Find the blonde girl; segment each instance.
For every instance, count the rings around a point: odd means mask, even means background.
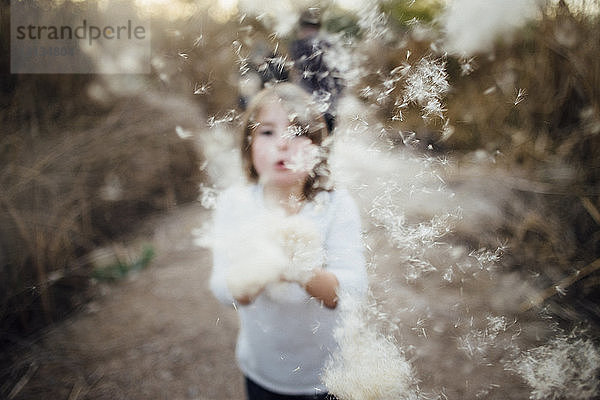
[[[242,164],[247,177],[247,184],[224,191],[220,198],[214,217],[216,239],[213,254],[213,270],[210,283],[212,291],[221,302],[237,307],[240,323],[236,352],[238,364],[245,377],[248,399],[329,399],[320,378],[323,367],[336,346],[333,333],[339,314],[339,295],[363,296],[367,289],[367,279],[362,252],[360,217],[356,205],[346,190],[335,189],[329,177],[327,128],[321,112],[302,89],[289,83],[280,83],[262,90],[250,103],[243,121],[241,147]]]

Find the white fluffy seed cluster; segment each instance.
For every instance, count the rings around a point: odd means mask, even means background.
[[[302,216],[287,216],[277,213],[262,215],[239,227],[227,241],[236,247],[230,251],[230,263],[227,273],[226,279],[228,287],[232,295],[237,298],[248,295],[253,296],[269,285],[275,285],[283,281],[296,282],[302,285],[307,283],[311,277],[314,269],[322,266],[324,262],[324,255],[321,237],[313,222]]]
[[[310,145],[303,148],[303,149],[292,156],[290,161],[286,163],[286,167],[295,172],[298,171],[312,171],[317,164],[323,159],[322,149],[314,145]]]
[[[491,1],[469,0],[455,0],[449,3],[441,19],[445,35],[444,48],[451,53],[463,55],[470,55],[480,52],[490,51],[493,47],[495,41],[499,38],[506,40],[512,36],[513,31],[524,25],[530,20],[536,17],[538,10],[538,6],[542,3],[538,0],[500,0]]]
[[[590,339],[572,337],[557,337],[545,345],[531,349],[523,353],[520,358],[515,361],[511,369],[515,370],[529,385],[532,389],[530,398],[535,400],[550,399],[596,399],[600,392],[600,382],[597,377],[600,372],[600,350]]]
[[[339,303],[342,308],[342,317],[339,325],[334,333],[339,346],[328,362],[323,374],[322,379],[329,391],[341,400],[352,400],[417,399],[416,384],[411,365],[397,346],[394,340],[383,335],[369,322],[369,308],[364,303],[341,294]]]

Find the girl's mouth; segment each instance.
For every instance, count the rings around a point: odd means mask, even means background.
[[[285,170],[283,169],[288,169],[285,161],[284,160],[280,160],[276,162],[275,167],[278,169]]]

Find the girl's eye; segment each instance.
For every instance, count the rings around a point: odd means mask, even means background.
[[[265,129],[267,130],[263,130],[259,131],[259,134],[265,136],[271,136],[273,134],[272,130]]]

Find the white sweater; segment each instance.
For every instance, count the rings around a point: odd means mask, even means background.
[[[298,284],[288,284],[284,297],[273,296],[264,292],[249,306],[237,306],[240,320],[240,328],[236,350],[239,367],[245,375],[260,385],[277,393],[293,395],[313,394],[326,391],[320,379],[321,372],[330,354],[336,347],[333,331],[339,316],[340,305],[335,309],[329,309],[313,298]],[[325,268],[336,275],[339,285],[339,291],[352,296],[365,296],[368,284],[364,260],[359,211],[348,192],[343,189],[331,192],[322,192],[311,202],[304,205],[299,215],[310,219],[317,227],[322,237],[325,254]],[[215,237],[217,242],[231,239],[230,233],[239,229],[245,223],[257,221],[256,216],[266,212],[261,185],[252,185],[228,189],[221,195],[214,217]],[[215,296],[224,304],[233,305],[234,300],[229,291],[226,281],[228,265],[232,253],[236,251],[236,242],[224,245],[215,245],[213,252],[213,270],[209,285]],[[261,249],[256,249],[256,254],[260,256]]]

